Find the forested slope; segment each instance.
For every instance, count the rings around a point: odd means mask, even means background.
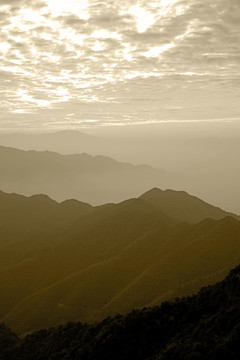
[[[1,359],[8,360],[80,360],[133,360],[177,360],[181,359],[188,360],[239,360],[240,352],[240,269],[238,265],[222,282],[201,289],[197,295],[174,300],[169,302],[165,302],[160,306],[135,310],[124,316],[119,315],[107,318],[101,322],[91,325],[79,323],[69,323],[57,327],[39,331],[20,339],[4,325],[0,326]]]

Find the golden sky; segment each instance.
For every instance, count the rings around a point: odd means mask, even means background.
[[[158,0],[142,1],[46,0],[0,0],[0,80],[0,129],[4,130],[34,129],[77,129],[98,126],[156,123],[163,121],[235,120],[240,119],[240,20],[240,0]]]

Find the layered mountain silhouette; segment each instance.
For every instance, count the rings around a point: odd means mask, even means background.
[[[135,310],[124,316],[118,315],[114,317],[109,317],[96,324],[70,323],[53,328],[40,330],[21,339],[4,324],[0,324],[0,358],[6,360],[30,360],[71,359],[96,360],[100,359],[111,360],[177,360],[181,359],[202,360],[222,359],[235,360],[240,358],[239,344],[240,340],[240,269],[238,265],[222,282],[201,289],[198,294],[190,297],[178,299],[171,302],[164,302],[161,306],[145,308],[140,310]]]
[[[115,193],[119,192],[119,196],[101,197],[99,202],[93,196],[84,198],[82,193],[77,199],[95,204],[113,201],[118,202],[133,196],[137,196],[155,186],[163,188],[171,188],[185,190],[198,196],[227,210],[240,214],[240,207],[238,199],[240,198],[239,182],[240,172],[238,155],[240,151],[240,142],[238,130],[227,126],[226,133],[221,127],[208,123],[207,132],[205,126],[175,123],[166,125],[155,125],[137,128],[118,129],[118,135],[110,136],[107,131],[99,130],[95,136],[76,131],[63,131],[47,133],[0,133],[0,145],[27,150],[52,151],[64,154],[78,154],[87,153],[93,156],[101,154],[123,162],[129,162],[133,164],[146,164],[158,168],[164,169],[169,176],[162,176],[151,183],[148,172],[148,182],[146,187],[139,187],[143,184],[142,173],[138,177],[135,192],[128,172],[129,190],[126,190],[127,180],[122,178],[124,186],[116,188],[120,180],[114,175],[107,179],[99,177],[99,184],[96,179],[101,173],[95,174],[93,184],[98,189],[102,186],[103,195],[107,187],[114,193],[113,180],[115,181]],[[27,187],[18,190],[16,186],[12,189],[0,185],[1,190],[20,192],[27,195],[42,192],[38,186],[33,193],[27,192]],[[68,198],[81,191],[75,189],[71,193],[68,188]],[[61,197],[60,193],[52,193],[48,195],[57,195]],[[82,186],[84,178],[78,183]],[[86,191],[91,192],[84,184]],[[175,174],[183,174],[180,178]],[[97,189],[95,196],[100,194]],[[107,184],[105,189],[103,184]],[[220,127],[223,131],[219,132]],[[59,200],[64,198],[55,198]]]
[[[31,151],[26,151],[10,148],[0,146],[0,187],[3,191],[10,192],[14,192],[29,196],[39,193],[46,194],[58,201],[61,201],[72,198],[76,199],[96,205],[112,202],[118,202],[129,198],[138,196],[145,191],[155,186],[163,188],[170,187],[177,188],[181,185],[183,178],[179,175],[152,168],[145,165],[134,166],[130,164],[119,162],[107,157],[101,156],[93,156],[86,154],[64,155],[47,151],[43,152]]]
[[[1,234],[0,267],[0,319],[19,333],[27,332],[72,320],[92,322],[117,313],[125,313],[135,308],[140,308],[147,305],[155,305],[177,296],[190,295],[202,286],[222,279],[229,270],[240,262],[240,223],[237,217],[211,205],[185,192],[153,188],[138,198],[133,198],[118,204],[109,204],[94,207],[74,200],[58,203],[43,195],[28,197],[12,194],[0,193]]]

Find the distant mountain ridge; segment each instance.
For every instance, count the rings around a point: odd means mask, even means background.
[[[74,198],[94,205],[98,205],[110,202],[119,202],[128,198],[138,196],[145,191],[155,186],[164,188],[169,187],[174,187],[174,184],[179,183],[181,177],[179,175],[152,168],[145,165],[134,166],[130,164],[116,161],[110,158],[98,155],[94,156],[86,154],[60,155],[60,154],[47,151],[42,152],[32,151],[25,151],[12,148],[8,148],[0,146],[0,188],[7,192],[14,192],[29,196],[38,193],[43,193],[48,195],[59,202],[70,198]]]
[[[202,286],[222,279],[228,270],[240,262],[240,222],[228,213],[184,192],[168,190],[164,191],[154,188],[138,198],[133,198],[119,203],[93,207],[83,203],[72,200],[59,204],[45,196],[35,196],[28,198],[14,194],[0,193],[0,225],[1,237],[0,260],[0,319],[20,333],[54,325],[70,320],[91,321],[100,320],[109,315],[113,315],[118,312],[125,313],[134,308],[158,304],[165,300],[179,296],[191,294]],[[176,206],[177,213],[173,213]],[[29,222],[33,225],[29,229]]]
[[[105,139],[102,139],[93,135],[89,135],[83,132],[72,130],[63,130],[63,131],[40,133],[0,133],[0,142],[2,146],[8,147],[19,148],[23,150],[49,151],[66,153],[65,148],[68,143],[69,153],[75,152],[78,153],[86,152],[94,147],[103,146],[106,141]]]
[[[140,187],[135,191],[130,191],[117,198],[103,198],[98,204],[113,201],[118,202],[133,196],[137,196],[155,186],[162,188],[171,188],[184,190],[230,211],[240,214],[240,207],[238,199],[240,198],[240,189],[239,185],[240,171],[238,157],[240,150],[239,134],[235,133],[229,134],[215,132],[210,134],[204,132],[202,126],[197,132],[198,126],[195,124],[190,126],[190,131],[183,131],[184,127],[187,130],[189,125],[172,124],[146,127],[146,133],[142,127],[129,127],[123,131],[112,131],[113,136],[108,135],[108,131],[96,131],[94,135],[75,130],[44,133],[6,133],[0,132],[0,145],[17,148],[25,150],[52,151],[64,154],[80,154],[85,153],[93,155],[100,155],[108,156],[121,162],[129,162],[133,164],[147,164],[160,169],[164,169],[168,172],[183,175],[168,179],[166,183],[160,180],[154,183],[149,181],[146,187]],[[80,197],[79,199],[95,204],[93,199]],[[0,188],[7,191],[8,189],[0,184]],[[15,192],[21,192],[16,187]],[[37,189],[33,193],[42,191]],[[69,193],[67,197],[73,197]],[[28,196],[30,193],[23,192]],[[207,126],[211,127],[210,122]]]

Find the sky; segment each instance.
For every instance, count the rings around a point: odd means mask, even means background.
[[[240,122],[240,70],[240,0],[157,0],[141,1],[111,0],[107,1],[81,0],[0,0],[0,130],[35,130],[84,129],[98,127],[174,122]]]

